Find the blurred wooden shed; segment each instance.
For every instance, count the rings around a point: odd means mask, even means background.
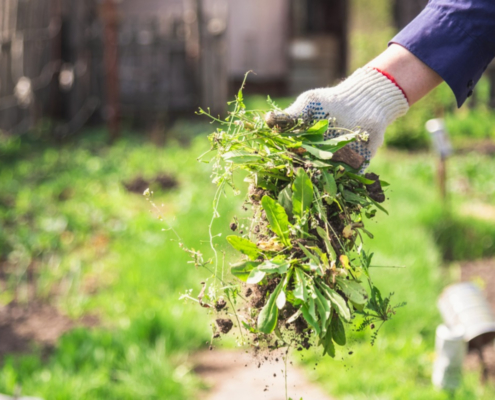
[[[192,110],[199,106],[208,107],[217,112],[224,110],[227,99],[227,89],[226,36],[228,8],[228,0],[142,0],[138,2],[133,0],[123,0],[119,3],[120,23],[120,50],[119,59],[121,79],[121,95],[123,103],[135,106],[136,100],[136,86],[147,84],[142,88],[141,105],[148,109],[165,108],[171,111]]]
[[[211,108],[213,113],[222,113],[230,96],[237,91],[247,70],[256,72],[249,77],[247,91],[273,95],[297,94],[307,89],[329,85],[346,74],[347,56],[347,26],[348,6],[345,0],[97,0],[0,0],[0,81],[0,129],[20,133],[29,130],[42,116],[63,121],[55,130],[58,135],[65,136],[79,129],[90,119],[117,120],[119,115],[131,120],[144,121],[146,126],[164,125],[170,115],[191,115],[198,106]]]
[[[246,71],[253,70],[256,74],[249,77],[248,92],[269,93],[275,95],[297,94],[304,90],[329,85],[346,75],[347,59],[348,2],[344,0],[273,0],[269,1],[257,0],[230,0],[228,41],[229,45],[229,79],[233,89],[239,86]]]

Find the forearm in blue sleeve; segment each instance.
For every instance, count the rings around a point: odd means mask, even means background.
[[[456,96],[459,108],[473,92],[474,87],[490,62],[495,56],[495,0],[430,0],[425,9],[408,25],[392,39],[390,43],[396,43],[404,47],[439,74],[450,87]]]

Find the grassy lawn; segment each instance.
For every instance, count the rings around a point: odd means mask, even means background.
[[[15,297],[21,305],[33,301],[26,293],[28,266],[35,265],[37,300],[55,304],[61,312],[74,318],[87,314],[97,315],[101,325],[95,328],[79,328],[64,335],[50,356],[42,358],[42,351],[34,347],[29,355],[5,357],[0,372],[0,393],[13,393],[16,386],[21,386],[23,393],[51,399],[160,399],[191,399],[198,386],[186,358],[186,354],[205,344],[210,335],[209,320],[199,307],[185,306],[178,296],[189,288],[199,289],[205,274],[188,264],[189,256],[180,249],[175,237],[151,210],[151,206],[142,195],[127,192],[123,184],[140,175],[147,179],[166,172],[177,179],[177,188],[166,192],[156,188],[153,200],[186,244],[201,249],[207,247],[207,226],[211,217],[211,201],[215,188],[210,184],[208,168],[196,162],[196,157],[207,148],[207,140],[199,137],[188,149],[172,144],[164,148],[156,147],[137,137],[124,138],[111,147],[106,145],[104,132],[86,131],[81,138],[61,146],[27,138],[21,141],[3,139],[0,175],[0,253],[4,268],[10,271],[1,294],[4,305]],[[220,212],[226,216],[232,213],[233,202],[225,202]],[[217,225],[228,227],[227,220],[220,219]]]
[[[195,158],[209,147],[203,134],[193,140],[188,148],[171,141],[164,147],[154,146],[142,137],[128,135],[110,147],[104,143],[106,135],[100,131],[85,131],[78,138],[63,144],[44,142],[42,138],[0,139],[0,258],[3,273],[0,300],[4,305],[13,300],[20,304],[38,301],[54,304],[63,314],[75,319],[86,314],[98,316],[100,323],[95,327],[81,327],[64,334],[48,355],[35,346],[23,355],[6,355],[0,368],[0,392],[12,394],[19,385],[25,394],[52,399],[192,399],[201,384],[190,370],[189,354],[206,343],[210,336],[209,319],[203,309],[179,301],[180,294],[193,287],[196,294],[207,275],[187,263],[191,258],[179,248],[179,239],[168,227],[173,227],[184,243],[209,255],[208,230],[215,187],[211,184],[207,165],[198,163]],[[309,374],[338,399],[442,399],[448,396],[433,389],[430,382],[435,330],[440,321],[435,302],[442,288],[455,279],[455,269],[442,269],[441,250],[437,247],[432,222],[444,216],[435,181],[435,159],[429,154],[382,151],[370,168],[391,183],[387,205],[390,215],[380,215],[375,222],[367,224],[376,237],[367,246],[375,252],[375,265],[406,268],[375,268],[375,278],[381,286],[395,292],[395,302],[407,301],[407,306],[399,309],[393,320],[384,325],[374,347],[369,346],[370,332],[356,334],[349,347],[335,360],[310,353],[303,360]],[[451,215],[457,216],[464,205],[474,201],[493,204],[495,161],[489,156],[467,154],[450,159],[451,175],[449,181]],[[147,180],[166,173],[178,180],[175,188],[163,190],[153,183],[154,201],[160,211],[154,211],[142,195],[128,192],[124,185],[139,176]],[[478,387],[478,375],[470,372],[455,398],[462,399],[492,399],[495,395],[493,386]],[[214,231],[225,235],[233,214],[239,214],[241,199],[221,201],[220,218],[215,222]],[[29,291],[29,271],[35,271],[35,299]],[[470,247],[460,236],[455,245]],[[226,248],[222,237],[217,237],[219,249]],[[257,106],[260,98],[252,98],[249,107]],[[482,251],[495,254],[491,246]]]
[[[383,287],[395,292],[393,299],[397,302],[406,301],[408,305],[397,310],[397,315],[384,325],[374,346],[370,345],[370,332],[358,334],[355,341],[334,360],[314,354],[303,361],[312,377],[322,384],[332,394],[341,399],[448,399],[448,394],[434,390],[430,381],[434,352],[434,342],[435,330],[441,319],[436,307],[436,300],[442,288],[456,279],[455,266],[450,269],[443,268],[439,250],[436,246],[432,232],[428,227],[431,220],[442,214],[442,207],[435,184],[435,162],[428,154],[408,155],[396,152],[381,152],[370,168],[391,183],[388,205],[390,216],[382,215],[377,218],[376,225],[368,225],[376,237],[367,246],[375,251],[374,264],[384,266],[404,266],[405,268],[375,268],[374,278]],[[486,198],[489,191],[471,192],[469,196],[455,192],[455,184],[471,160],[471,156],[451,158],[450,163],[456,165],[455,172],[450,181],[451,193],[451,206],[454,211],[467,202],[477,198]],[[492,384],[484,388],[479,386],[479,373],[467,373],[464,382],[456,395],[455,399],[492,399],[495,395],[495,389]],[[482,166],[485,171],[495,172],[495,161],[487,158]],[[319,366],[313,369],[315,362]]]

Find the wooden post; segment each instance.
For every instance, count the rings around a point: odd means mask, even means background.
[[[205,108],[210,108],[212,113],[216,115],[224,114],[226,110],[226,106],[228,90],[228,77],[226,51],[226,32],[228,13],[228,2],[225,0],[219,0],[214,3],[215,7],[205,7],[206,3],[201,0],[197,0],[196,4],[198,23],[198,30],[200,37],[200,54],[199,61],[201,93],[201,106]]]
[[[490,83],[490,85],[489,106],[494,109],[495,109],[495,62],[492,62],[489,66],[487,71],[487,75]]]
[[[441,198],[445,203],[447,199],[447,190],[446,186],[447,178],[447,165],[446,160],[452,153],[452,147],[442,119],[433,119],[426,122],[426,128],[431,135],[434,147],[439,157],[437,173],[438,182]]]
[[[438,167],[438,182],[440,190],[440,194],[443,201],[445,202],[447,198],[447,191],[446,186],[447,176],[447,172],[446,157],[442,156],[441,155],[439,160]]]
[[[60,104],[61,100],[59,84],[59,72],[56,72],[49,86],[49,102],[48,115],[53,119],[62,117],[61,116]],[[62,59],[62,41],[61,28],[58,33],[51,39],[51,60],[53,61]],[[61,0],[50,0],[50,14],[51,22],[57,20],[60,25],[62,24],[62,9]]]
[[[105,112],[107,119],[107,125],[109,132],[111,142],[119,137],[119,121],[120,117],[119,96],[118,54],[118,14],[116,4],[114,0],[104,0],[100,9],[100,15],[104,26],[103,41],[103,49],[106,95]]]

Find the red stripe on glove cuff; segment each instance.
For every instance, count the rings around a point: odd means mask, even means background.
[[[405,92],[402,88],[397,82],[393,76],[388,73],[377,68],[376,67],[372,67],[372,68],[386,77],[399,88],[408,102],[409,104],[408,98]]]

